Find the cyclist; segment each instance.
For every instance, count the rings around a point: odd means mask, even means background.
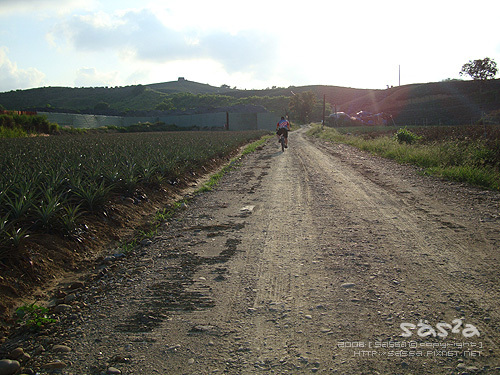
[[[290,129],[290,123],[283,117],[281,117],[281,119],[277,124],[277,128],[276,126],[277,132],[276,132],[278,139],[278,143],[282,133],[285,139],[285,148],[289,147],[288,146],[288,132]]]

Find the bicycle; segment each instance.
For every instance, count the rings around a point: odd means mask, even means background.
[[[283,134],[280,136],[279,143],[280,143],[282,148],[282,152],[284,152],[285,148],[285,138]]]
[[[276,127],[277,133],[280,137],[279,139],[279,143],[281,143],[282,151],[283,153],[286,147],[287,149],[287,140],[286,138],[290,129],[290,123],[282,116],[280,121],[277,123]]]

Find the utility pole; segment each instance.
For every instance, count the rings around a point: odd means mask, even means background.
[[[399,86],[401,86],[401,67],[399,64]]]
[[[324,130],[325,120],[325,108],[326,94],[324,94],[323,97],[323,114],[322,127]]]

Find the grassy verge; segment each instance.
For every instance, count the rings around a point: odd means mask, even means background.
[[[331,141],[347,144],[383,157],[392,159],[400,163],[412,164],[422,168],[425,173],[457,181],[468,183],[488,189],[500,191],[500,178],[499,163],[495,155],[495,151],[483,141],[479,139],[463,141],[452,140],[448,141],[444,140],[429,143],[421,142],[413,144],[399,143],[390,136],[386,135],[367,139],[361,136],[350,134],[344,134],[332,128],[326,128],[322,130],[320,126],[315,125],[308,131],[308,135]]]
[[[234,167],[238,163],[239,157],[235,157],[225,166],[219,171],[211,176],[208,182],[203,185],[197,192],[204,192],[212,190],[218,183],[223,176]],[[260,147],[269,139],[273,137],[272,135],[267,135],[260,138],[260,139],[249,144],[242,150],[241,156],[249,154],[256,151]]]
[[[267,135],[265,136],[264,136],[258,140],[253,142],[246,146],[242,152],[242,155],[245,155],[254,152],[260,147],[269,139],[275,137],[272,135]]]
[[[150,222],[146,223],[142,228],[138,229],[133,237],[122,241],[118,246],[117,249],[124,253],[130,252],[134,249],[144,240],[150,239],[156,236],[161,226],[168,221],[171,220],[178,211],[187,207],[188,199],[184,198],[174,202],[167,207],[156,212]]]

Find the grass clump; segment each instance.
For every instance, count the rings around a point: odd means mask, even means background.
[[[31,304],[26,304],[16,309],[16,314],[18,318],[17,322],[22,325],[27,327],[33,330],[38,330],[47,324],[56,322],[56,320],[48,317],[48,309],[44,307],[36,305],[35,302]]]
[[[415,143],[422,138],[414,133],[407,129],[407,127],[405,127],[399,129],[394,136],[394,139],[399,143],[413,144]]]

